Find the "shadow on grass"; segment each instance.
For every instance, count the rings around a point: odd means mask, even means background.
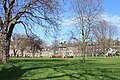
[[[55,58],[51,59],[37,59],[33,58],[32,60],[32,58],[28,59],[30,58],[24,59],[26,58],[20,59],[19,58],[16,60],[14,59],[10,60],[10,63],[14,63],[23,62],[56,62],[60,61],[58,62],[62,61],[66,61],[62,59],[53,59]]]
[[[120,80],[119,78],[113,77],[113,75],[107,75],[107,73],[109,73],[111,72],[107,69],[108,70],[104,69],[95,69],[96,72],[97,70],[101,72],[101,74],[93,73],[92,74],[91,70],[85,69],[81,69],[79,70],[84,72],[71,73],[67,73],[62,70],[53,69],[56,70],[57,72],[61,72],[64,73],[64,74],[56,76],[49,76],[45,78],[41,78],[38,80],[49,80],[58,79],[62,80],[63,79],[61,78],[66,76],[70,78],[70,80]],[[102,74],[102,73],[106,73],[106,74]]]
[[[120,79],[119,79],[115,77],[109,76],[110,75],[97,74],[98,73],[95,74],[91,72],[86,71],[83,73],[67,73],[63,72],[64,74],[56,76],[49,76],[45,78],[41,78],[38,80],[49,80],[58,79],[62,80],[63,79],[61,78],[66,76],[70,78],[69,80],[120,80]],[[95,78],[90,78],[93,77]],[[61,72],[60,70],[59,72]]]
[[[103,65],[102,67],[104,67],[104,65],[103,64],[99,63],[94,63],[93,61],[95,60],[89,60],[85,61],[88,63],[81,63],[80,60],[69,61],[61,59],[49,59],[51,60],[45,59],[36,59],[34,60],[30,59],[26,60],[26,59],[24,60],[12,60],[10,61],[11,67],[5,68],[4,66],[0,71],[0,79],[3,80],[18,80],[23,78],[23,74],[31,70],[41,69],[46,68],[52,69],[58,73],[62,73],[64,74],[56,75],[52,75],[52,76],[50,75],[43,78],[36,78],[39,80],[45,80],[60,79],[65,77],[69,77],[72,80],[89,80],[89,77],[95,77],[91,79],[94,80],[119,80],[119,79],[111,75],[114,75],[114,72],[112,73],[110,68],[106,69],[102,68],[94,68],[92,67],[96,65],[99,66]],[[22,65],[18,63],[23,63],[21,62],[26,62]],[[75,71],[73,72],[67,72],[67,70],[70,71]],[[23,68],[23,67],[27,67],[28,68]],[[108,73],[111,73],[109,76]],[[35,62],[40,62],[38,63]],[[32,63],[29,63],[30,62]],[[15,64],[12,64],[13,63]]]
[[[15,64],[8,68],[4,68],[4,66],[0,71],[0,79],[5,80],[19,80],[22,76],[23,74],[31,70],[33,70],[45,68],[49,68],[58,67],[56,66],[61,67],[59,66],[63,67],[61,66],[66,66],[70,65],[66,63],[64,64],[57,64],[58,63],[61,61],[62,61],[64,60],[59,60],[55,59],[57,60],[15,60],[17,61],[12,60],[11,59],[10,64],[15,63],[19,63],[26,62],[22,65],[17,64],[19,65],[16,66]],[[39,64],[35,62],[46,62],[41,65],[41,63]],[[24,68],[23,70],[24,65],[28,65],[28,68]],[[53,63],[48,63],[48,62],[52,62]],[[56,64],[53,64],[55,61]],[[32,64],[30,63],[28,62],[32,62]]]
[[[20,66],[13,66],[9,68],[2,68],[2,70],[0,72],[0,79],[5,80],[16,80],[22,76],[22,75],[25,71],[26,70],[22,70]]]

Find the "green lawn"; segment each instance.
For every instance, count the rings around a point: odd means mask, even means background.
[[[120,80],[120,57],[106,57],[108,58],[100,57],[88,57],[87,56],[86,61],[85,63],[80,62],[81,58],[58,59],[54,59],[50,58],[51,59],[43,58],[11,58],[9,63],[5,65],[1,64],[0,65],[0,80]]]

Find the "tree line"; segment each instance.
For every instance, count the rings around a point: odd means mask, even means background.
[[[17,53],[19,52],[21,55],[22,58],[24,56],[24,52],[29,53],[33,54],[32,55],[33,58],[35,55],[35,53],[42,53],[42,50],[45,45],[45,41],[44,41],[37,36],[35,35],[30,35],[28,36],[24,34],[20,34],[14,33],[12,37],[11,44],[11,46],[10,47],[13,53],[12,57],[13,56],[14,57],[18,57]]]

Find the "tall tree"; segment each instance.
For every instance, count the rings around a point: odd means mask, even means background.
[[[102,53],[105,53],[106,49],[114,46],[111,44],[113,44],[113,40],[114,40],[117,33],[117,26],[114,25],[104,20],[100,21],[99,22],[93,29],[93,30],[95,37],[96,40],[100,46],[99,48],[100,48]]]
[[[109,47],[107,48],[114,47],[111,45],[113,41],[116,37],[118,33],[117,30],[118,32],[117,28],[118,30],[117,26],[114,25],[110,23],[108,23],[108,30],[107,28],[108,32],[107,34],[108,38],[107,36],[108,39],[107,43],[108,42],[107,46]]]
[[[102,12],[103,11],[102,6],[102,0],[72,0],[72,4],[73,12],[75,13],[76,19],[76,21],[75,19],[77,25],[76,26],[75,32],[77,32],[80,36],[81,40],[78,41],[81,41],[82,45],[81,46],[82,53],[86,54],[85,53],[86,47],[86,43],[90,34],[90,32],[95,23]],[[85,54],[83,57],[83,61],[86,61],[84,60],[85,58]]]
[[[57,25],[56,22],[57,20],[58,22],[58,15],[60,8],[61,10],[60,6],[61,0],[1,0],[0,3],[0,28],[1,34],[0,39],[1,37],[0,42],[0,54],[1,56],[0,57],[3,64],[4,62],[4,64],[8,62],[9,56],[9,49],[11,37],[14,27],[15,29],[16,24],[22,24],[24,26],[25,30],[33,28],[35,25],[36,24],[45,28],[48,28],[49,30],[50,26],[54,27],[51,25]],[[17,26],[16,28],[18,28]]]

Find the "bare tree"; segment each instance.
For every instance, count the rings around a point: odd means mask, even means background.
[[[23,57],[25,51],[26,52],[32,53],[33,58],[36,52],[41,52],[42,50],[43,44],[44,46],[44,41],[37,36],[36,35],[32,35],[28,34],[30,35],[28,36],[24,34],[14,34],[12,37],[11,46],[12,51],[13,49],[14,55],[15,57],[17,53],[17,51],[20,51],[21,53],[21,57]]]
[[[114,40],[115,36],[117,32],[117,26],[116,26],[112,24],[107,22],[108,21],[103,20],[101,21],[99,21],[99,22],[93,29],[94,34],[97,41],[100,47],[98,48],[100,48],[102,53],[105,53],[106,49],[112,47],[112,44]]]
[[[78,35],[81,35],[78,37],[82,39],[80,40],[82,44],[81,47],[82,53],[86,54],[85,53],[86,47],[86,43],[87,41],[92,28],[100,15],[102,12],[103,11],[102,6],[102,0],[72,0],[72,4],[73,12],[74,12],[76,16],[76,21],[75,19],[77,26],[76,24],[75,33],[76,31]],[[85,61],[85,54],[83,57],[83,61]]]
[[[106,44],[107,36],[107,22],[105,21],[100,21],[99,23],[101,24],[95,25],[97,26],[93,28],[94,33],[98,43],[100,45],[99,49],[101,49],[101,52],[104,53],[105,51]]]
[[[26,51],[26,47],[28,46],[28,39],[27,35],[23,34],[14,34],[12,37],[11,46],[14,53],[14,56],[16,56],[17,51],[20,51],[21,53],[22,58],[23,56],[24,51]]]
[[[108,40],[107,42],[108,42],[107,46],[109,47],[107,48],[113,47],[112,44],[112,42],[116,37],[118,33],[117,30],[118,32],[117,28],[118,30],[117,26],[114,25],[110,23],[108,23],[108,36],[107,34],[108,38],[107,36]]]
[[[19,42],[18,49],[20,50],[21,54],[22,58],[24,54],[24,50],[25,51],[28,44],[28,37],[26,35],[22,34],[20,34],[18,38],[18,44]]]
[[[60,42],[56,39],[54,40],[53,40],[52,44],[52,48],[54,52],[55,54],[57,50],[58,52],[59,44]]]
[[[0,52],[2,63],[7,63],[9,56],[9,49],[11,37],[14,27],[15,29],[16,24],[22,24],[27,32],[27,28],[29,30],[34,27],[35,23],[36,24],[45,28],[45,29],[49,29],[51,25],[57,25],[56,21],[58,21],[58,16],[59,18],[58,14],[60,10],[60,6],[61,0],[1,0],[0,3],[0,27],[1,31],[0,48]],[[16,28],[18,28],[17,26]]]
[[[19,37],[18,39],[19,35],[19,34],[14,33],[12,36],[11,44],[11,48],[14,54],[14,57],[16,57],[16,55],[19,49],[19,45],[20,45],[18,41]]]
[[[28,37],[29,41],[28,39],[28,43],[27,43],[30,48],[30,50],[28,50],[32,53],[32,57],[36,56],[35,55],[35,53],[39,53],[39,50],[41,52],[43,48],[44,42],[44,41],[37,36],[36,35],[32,35]]]

